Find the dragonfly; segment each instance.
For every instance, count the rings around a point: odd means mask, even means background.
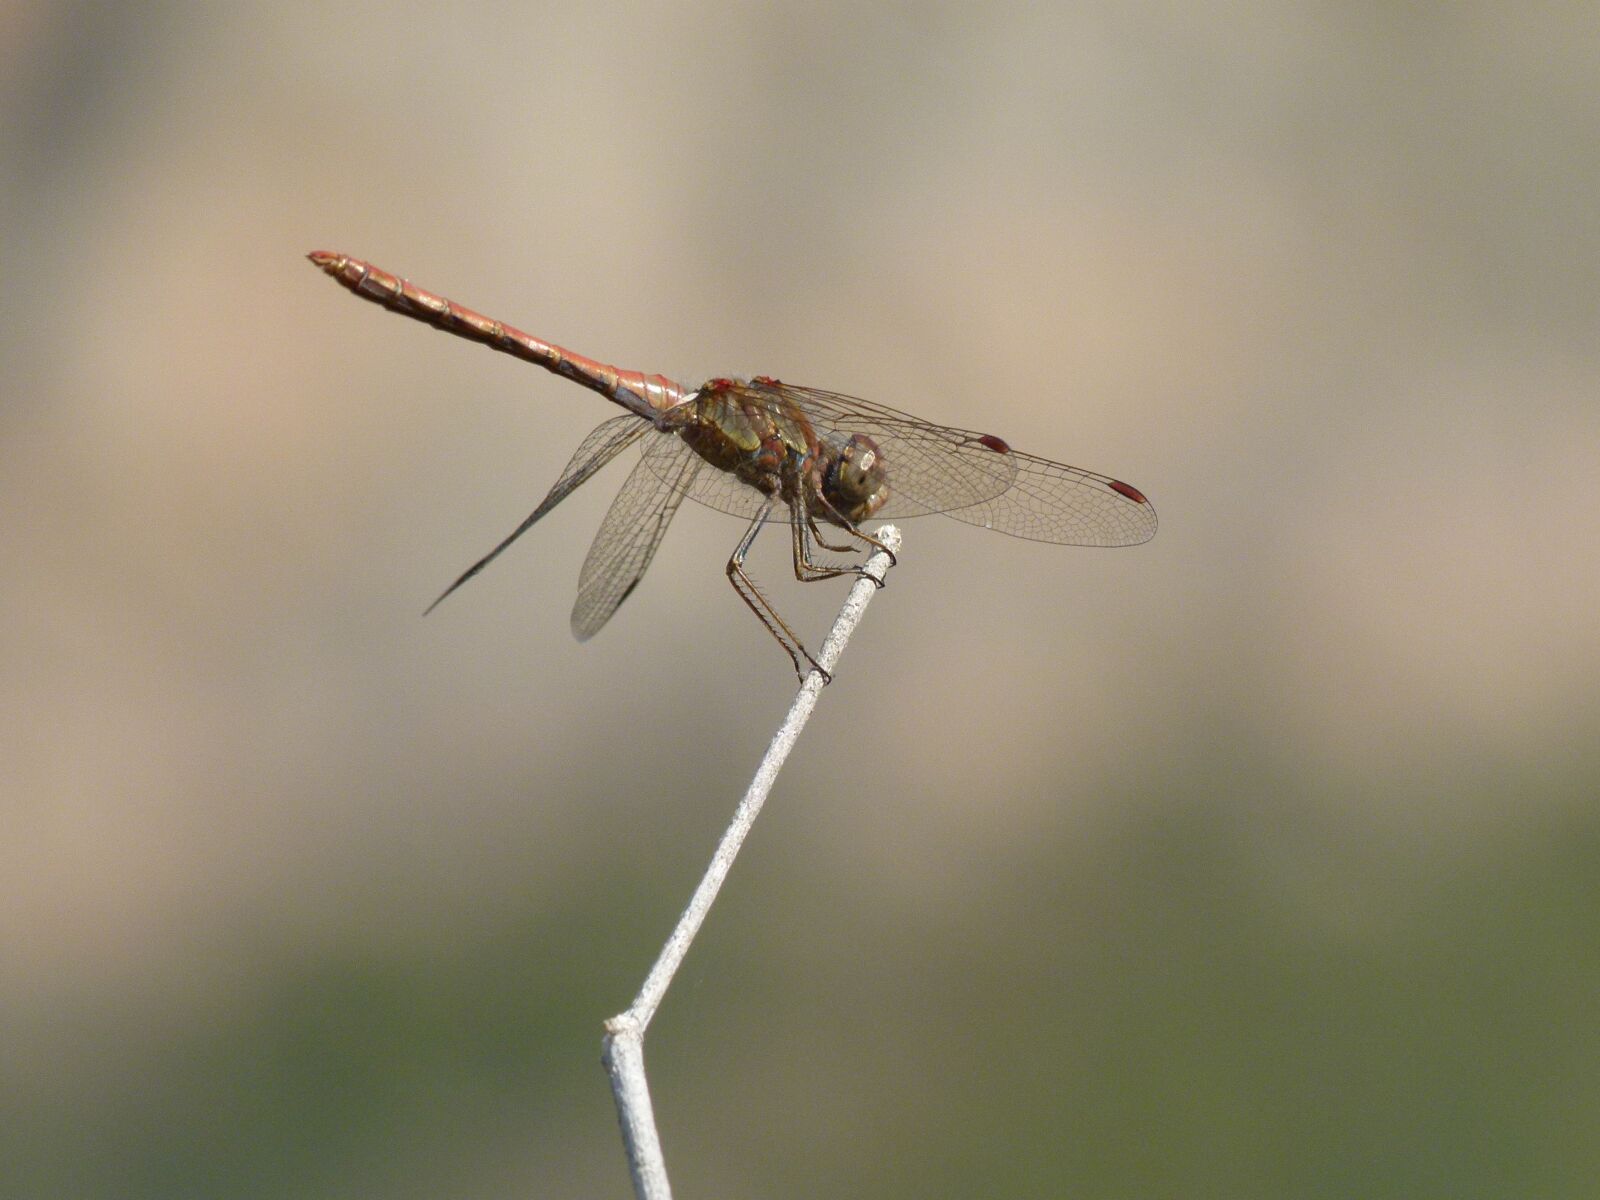
[[[547,369],[598,392],[625,410],[588,434],[539,506],[494,548],[473,564],[429,606],[429,612],[488,565],[584,482],[631,446],[643,451],[600,525],[583,565],[570,626],[580,642],[596,635],[638,586],[685,497],[749,522],[725,568],[733,589],[786,651],[802,681],[811,670],[829,676],[745,569],[746,558],[758,533],[768,522],[788,525],[796,579],[811,582],[864,573],[862,564],[822,561],[817,549],[843,555],[887,548],[862,525],[868,521],[940,513],[966,523],[1032,541],[1108,548],[1144,543],[1157,531],[1156,511],[1140,490],[1120,480],[1016,451],[999,436],[939,425],[863,399],[781,382],[769,376],[712,378],[692,389],[661,375],[625,370],[588,358],[450,301],[362,260],[338,253],[314,250],[308,259],[359,298]]]

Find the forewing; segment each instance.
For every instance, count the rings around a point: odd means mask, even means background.
[[[1028,540],[1070,545],[1108,547],[1137,545],[1154,537],[1158,523],[1154,508],[1137,489],[1112,478],[1008,449],[1006,456],[1017,464],[1016,478],[1009,490],[976,504],[946,511],[947,517]]]
[[[616,496],[594,538],[582,568],[570,625],[579,641],[588,640],[602,628],[642,579],[671,521],[704,462],[676,437],[660,437],[653,441]]]
[[[802,411],[821,437],[842,441],[854,434],[865,434],[876,442],[887,470],[890,499],[874,518],[883,519],[946,512],[976,504],[1005,493],[1017,476],[1017,465],[1008,454],[997,453],[994,447],[1005,443],[979,433],[935,424],[890,408],[853,397],[812,389],[779,384],[768,386],[786,397]]]
[[[1154,509],[1137,489],[1110,477],[1012,450],[1004,440],[989,434],[937,425],[873,402],[818,390],[779,384],[751,386],[786,396],[805,413],[821,436],[863,433],[877,441],[888,472],[889,499],[874,519],[887,519],[938,512],[970,524],[1030,540],[1085,546],[1135,545],[1151,538],[1158,527]]]
[[[819,440],[841,446],[852,434],[863,433],[873,438],[889,466],[891,499],[876,516],[883,519],[947,511],[974,504],[1004,492],[1016,477],[1016,465],[990,448],[979,434],[933,425],[911,416],[847,396],[787,385],[755,382],[724,384],[748,401],[796,413],[813,429]],[[696,502],[750,520],[760,512],[767,497],[729,472],[712,469],[698,474],[689,493]],[[768,520],[786,522],[792,518],[787,505],[771,509]],[[661,446],[647,449],[647,458],[662,452]]]

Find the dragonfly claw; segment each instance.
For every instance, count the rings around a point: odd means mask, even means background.
[[[807,658],[810,663],[810,670],[803,669],[797,664],[797,676],[801,685],[804,685],[812,673],[820,675],[824,687],[830,684],[834,678],[832,673],[813,660],[807,654]]]

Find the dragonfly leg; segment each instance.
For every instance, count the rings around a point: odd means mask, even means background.
[[[859,564],[837,565],[815,562],[812,556],[811,544],[813,540],[827,549],[850,553],[850,547],[841,548],[833,547],[818,537],[814,520],[795,505],[791,512],[790,526],[795,576],[801,582],[813,582],[835,578],[845,575],[860,575],[865,569]]]
[[[814,513],[807,511],[803,515],[798,510],[800,505],[791,505],[791,525],[793,538],[796,577],[802,581],[813,581],[831,578],[846,574],[867,575],[863,563],[839,567],[815,563],[811,558],[809,542],[813,541],[824,548],[839,553],[857,553],[861,547],[849,546],[836,546],[822,538]],[[895,555],[878,539],[847,521],[837,513],[824,497],[816,496],[813,500],[833,514],[848,535],[889,555],[891,567],[896,561]],[[885,581],[869,574],[878,588],[885,586]]]
[[[807,512],[807,519],[811,537],[815,543],[830,551],[843,554],[859,552],[860,547],[852,545],[835,545],[825,540],[817,523],[814,514]]]
[[[811,669],[821,673],[824,683],[831,682],[832,677],[807,650],[773,605],[761,592],[744,567],[745,558],[757,534],[773,508],[775,500],[769,498],[752,522],[727,564],[727,575],[735,591],[789,655],[802,684]]]
[[[850,535],[866,543],[875,549],[881,551],[889,556],[889,566],[897,565],[898,560],[896,554],[878,538],[845,519],[828,501],[824,496],[819,495],[815,497],[817,503],[826,508]],[[828,548],[833,549],[818,536],[817,541]],[[879,581],[879,587],[884,586],[883,582]],[[815,533],[814,517],[812,529]]]
[[[851,529],[854,535],[888,556],[890,568],[898,564],[897,554],[873,535],[859,529]],[[879,590],[887,586],[887,575],[881,578],[875,575],[867,575],[876,585]],[[863,567],[859,573],[866,574]]]

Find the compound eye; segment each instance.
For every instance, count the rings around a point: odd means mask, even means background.
[[[876,443],[867,435],[857,434],[851,436],[840,451],[828,478],[829,502],[852,522],[867,519],[888,500],[887,469]]]

